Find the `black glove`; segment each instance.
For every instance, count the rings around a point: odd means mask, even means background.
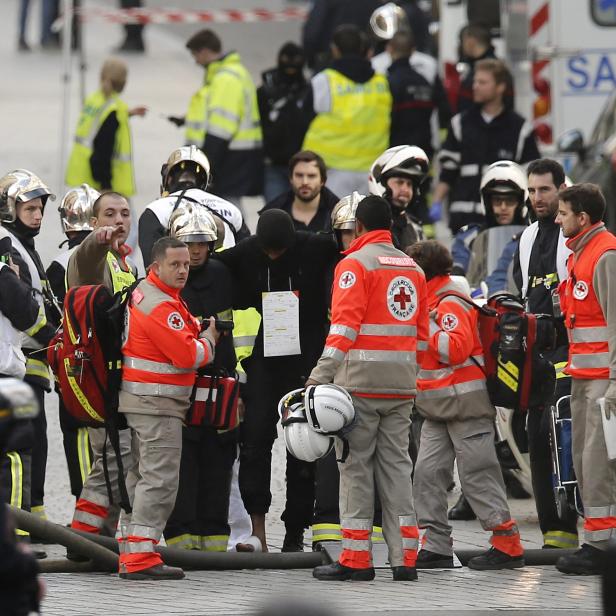
[[[169,121],[178,127],[180,127],[184,126],[185,122],[185,118],[184,117],[176,116],[167,116],[168,121]]]

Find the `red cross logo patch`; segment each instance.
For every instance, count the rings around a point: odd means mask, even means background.
[[[342,289],[346,289],[351,287],[355,284],[356,280],[356,275],[351,271],[347,270],[341,274],[338,285]]]
[[[577,281],[575,285],[573,290],[573,294],[574,298],[579,300],[583,300],[587,297],[589,290],[587,283],[583,281]]]
[[[397,320],[406,321],[410,320],[415,313],[417,308],[417,292],[414,285],[411,280],[402,276],[393,279],[388,286],[387,295],[387,305],[390,312]]]
[[[442,316],[441,323],[442,329],[446,331],[451,331],[455,329],[458,325],[458,319],[455,314],[448,313]]]
[[[174,312],[170,314],[167,319],[167,322],[170,328],[176,330],[182,330],[185,325],[184,321],[181,316],[178,312]]]

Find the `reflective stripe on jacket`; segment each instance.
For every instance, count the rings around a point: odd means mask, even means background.
[[[197,369],[211,362],[214,354],[214,343],[207,338],[198,338],[200,326],[179,296],[179,290],[167,286],[151,271],[147,278],[141,282],[133,292],[124,334],[123,361],[120,407],[122,411],[183,417],[188,408]],[[149,404],[148,397],[167,398],[165,402]],[[146,396],[142,405],[133,397]],[[123,398],[122,394],[132,394],[133,398]]]
[[[70,186],[77,186],[85,182],[100,190],[101,186],[93,177],[90,162],[94,146],[94,142],[99,130],[106,119],[114,111],[119,125],[116,132],[114,150],[111,163],[111,189],[128,197],[135,193],[135,185],[132,161],[132,150],[129,123],[129,113],[128,106],[115,94],[108,98],[99,90],[86,99],[77,127],[72,150],[67,167],[66,176],[66,183]]]
[[[392,99],[386,77],[376,74],[365,83],[357,83],[335,70],[327,68],[322,74],[326,80],[330,98],[329,112],[318,113],[310,125],[303,143],[303,149],[315,151],[322,156],[328,167],[335,169],[362,172],[368,172],[373,161],[388,147],[391,116]]]
[[[476,310],[457,297],[447,297],[448,292],[459,292],[459,289],[449,276],[437,276],[428,281],[428,301],[430,310],[436,309],[436,316],[430,323],[430,334],[427,352],[422,356],[421,365],[417,380],[417,406],[422,415],[434,420],[445,421],[494,416],[494,409],[487,396],[486,381],[482,367],[484,363],[483,350],[479,337]]]
[[[208,90],[207,86],[204,86],[192,95],[185,118],[185,140],[188,145],[194,145],[202,149],[205,138],[207,123],[207,98]]]
[[[360,396],[407,398],[414,396],[417,365],[417,353],[425,350],[428,333],[427,295],[425,277],[415,261],[393,246],[390,231],[370,231],[357,238],[345,253],[347,257],[337,265],[334,277],[331,324],[323,353],[310,378],[320,383],[333,382]]]
[[[609,360],[608,329],[602,309],[595,292],[593,280],[596,265],[602,255],[609,250],[616,250],[616,237],[604,228],[603,223],[598,223],[585,232],[567,241],[568,246],[581,244],[567,262],[569,277],[561,287],[561,308],[564,314],[569,340],[569,360],[565,372],[574,378],[587,379],[609,379]]]

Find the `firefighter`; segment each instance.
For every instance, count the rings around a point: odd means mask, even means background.
[[[606,563],[605,554],[609,540],[616,536],[616,467],[614,461],[608,458],[603,419],[609,420],[616,411],[616,368],[613,329],[616,322],[616,295],[612,284],[616,263],[616,237],[606,229],[602,221],[606,208],[605,198],[597,186],[592,184],[581,184],[560,190],[557,223],[561,226],[567,247],[574,252],[567,261],[568,279],[559,286],[561,304],[569,339],[569,352],[566,373],[572,377],[571,393],[572,449],[574,467],[584,506],[584,520],[585,542],[573,555],[560,557],[555,566],[563,573],[592,575],[602,572]],[[600,398],[604,398],[604,409],[600,404]]]
[[[67,288],[89,284],[93,285],[104,284],[110,292],[116,293],[136,282],[135,274],[127,260],[130,250],[126,242],[131,227],[131,213],[127,200],[118,193],[108,192],[103,194],[93,203],[90,224],[93,230],[79,245],[69,258],[66,275]],[[111,443],[107,437],[105,428],[88,428],[88,437],[92,452],[91,467],[76,504],[71,527],[86,532],[115,536],[119,512],[120,493],[118,480],[119,468]],[[125,429],[119,431],[120,447],[124,474],[131,464],[130,433]],[[105,441],[107,442],[107,464],[114,505],[110,503],[103,460]],[[69,551],[70,558],[81,558]]]
[[[153,549],[159,540],[174,506],[178,487],[182,442],[182,425],[189,407],[197,370],[213,360],[215,346],[219,338],[214,318],[210,318],[208,328],[202,331],[198,320],[191,315],[179,294],[186,284],[190,263],[190,255],[187,246],[175,238],[161,238],[154,246],[152,252],[153,261],[147,277],[132,292],[124,334],[122,383],[120,388],[119,407],[132,431],[133,465],[129,471],[127,480],[134,488],[132,511],[121,531],[119,564],[120,578],[135,580],[180,579],[184,577],[182,569],[163,565],[160,555]]]
[[[25,381],[31,385],[39,402],[40,412],[34,421],[35,443],[32,452],[31,512],[45,518],[44,491],[47,457],[47,427],[44,402],[45,392],[51,390],[50,376],[45,349],[53,337],[61,319],[61,312],[51,290],[42,262],[35,246],[35,238],[39,233],[46,203],[49,198],[55,199],[48,188],[35,174],[21,168],[0,178],[0,197],[11,210],[14,220],[3,224],[11,239],[12,247],[11,258],[18,267],[21,279],[29,285],[39,305],[39,313],[36,323],[22,334],[22,348],[27,359]]]
[[[509,71],[500,60],[486,59],[476,63],[473,85],[474,106],[452,118],[447,137],[439,154],[440,172],[439,182],[434,191],[431,212],[434,221],[440,219],[443,199],[449,198],[449,227],[454,234],[467,224],[483,223],[486,213],[484,204],[479,200],[481,179],[484,167],[496,161],[506,159],[521,164],[540,158],[532,125],[505,105],[504,97],[510,78]]]
[[[129,117],[146,115],[146,108],[141,106],[131,109],[119,98],[126,84],[128,70],[125,62],[111,57],[103,65],[100,76],[100,89],[86,99],[77,127],[72,151],[67,166],[65,182],[69,186],[78,186],[85,182],[98,190],[109,190],[118,192],[127,197],[134,195],[135,187]]]
[[[366,175],[373,160],[388,146],[391,108],[391,96],[386,77],[375,73],[366,57],[368,51],[365,39],[358,27],[347,24],[337,27],[333,34],[332,49],[334,60],[330,67],[318,73],[312,78],[310,91],[307,97],[306,114],[315,114],[304,139],[303,149],[314,151],[323,157],[328,168],[328,187],[337,195],[348,195],[354,190],[366,192]]]
[[[87,184],[83,184],[79,187],[71,189],[65,195],[59,208],[62,229],[67,238],[60,246],[69,245],[51,263],[46,271],[52,290],[60,305],[63,305],[66,292],[66,270],[71,255],[92,230],[93,204],[101,194]],[[66,410],[58,389],[56,388],[59,398],[59,415],[70,485],[72,494],[78,499],[86,479],[90,471],[92,455],[87,428],[76,422]]]
[[[238,429],[215,429],[207,420],[200,426],[189,424],[182,429],[182,454],[178,492],[174,509],[163,532],[168,546],[207,551],[226,551],[230,532],[228,520],[232,469],[236,454]],[[232,319],[232,277],[226,266],[219,261],[210,259],[218,234],[214,217],[198,205],[190,204],[175,211],[170,222],[170,237],[186,242],[190,256],[190,267],[186,284],[180,294],[191,313],[204,323],[212,316],[227,320]],[[224,335],[218,344],[214,364],[205,369],[205,374],[222,374],[235,375],[236,358],[231,335]]]
[[[552,362],[556,370],[556,389],[552,404],[562,397],[570,394],[572,378],[564,372],[568,351],[567,331],[562,321],[557,298],[557,290],[559,283],[567,278],[566,261],[571,251],[565,246],[565,239],[559,226],[555,221],[558,211],[558,190],[565,188],[565,176],[563,168],[556,160],[540,159],[530,163],[527,170],[529,187],[530,202],[537,220],[523,231],[513,261],[513,278],[527,310],[532,313],[553,315],[555,341],[552,349],[543,353],[544,357]],[[556,548],[578,548],[577,513],[573,508],[563,513],[563,520],[559,517],[553,490],[552,457],[550,442],[550,410],[541,406],[530,409],[527,416],[527,429],[531,471],[537,512],[545,546]]]
[[[424,419],[414,477],[415,499],[419,526],[426,529],[417,563],[418,568],[453,568],[451,528],[447,520],[447,490],[453,479],[453,465],[456,458],[463,491],[484,529],[492,531],[491,550],[469,560],[469,568],[484,570],[510,569],[524,566],[523,551],[517,526],[509,511],[504,482],[494,446],[494,426],[495,410],[488,396],[485,377],[482,368],[484,361],[478,330],[476,310],[462,299],[447,294],[461,291],[460,286],[450,278],[453,262],[448,250],[438,242],[431,240],[415,244],[407,251],[425,272],[431,318],[428,350],[420,361],[421,369],[418,375],[416,405]]]
[[[429,161],[425,153],[420,147],[404,145],[390,148],[378,157],[373,163],[369,177],[369,189],[371,193],[384,197],[391,206],[393,223],[391,231],[394,244],[398,249],[403,250],[415,242],[424,239],[423,229],[416,212],[421,192],[421,187],[427,177],[429,169]]]
[[[306,376],[315,365],[322,351],[326,333],[329,292],[326,281],[338,256],[337,247],[330,234],[318,234],[295,230],[290,215],[274,208],[263,213],[258,221],[256,235],[242,241],[235,247],[216,253],[216,257],[228,266],[234,277],[234,309],[256,308],[263,317],[251,357],[242,361],[247,376],[245,417],[241,430],[239,483],[243,501],[252,520],[253,533],[266,551],[265,518],[271,504],[271,451],[276,435],[278,400],[288,392],[303,386]],[[304,530],[311,523],[314,501],[314,464],[300,461],[287,455],[287,493],[286,506],[282,518],[285,523],[284,551],[302,551]],[[286,327],[284,336],[276,336],[276,324],[281,314],[273,311],[278,299],[285,302],[284,314]]]
[[[237,206],[211,193],[206,191],[210,180],[210,163],[204,153],[195,146],[184,146],[173,151],[161,170],[161,197],[148,205],[139,219],[139,243],[145,267],[149,266],[151,259],[150,255],[153,244],[168,233],[169,220],[174,210],[183,202],[199,203],[224,223],[225,231],[222,245],[225,249],[232,246],[240,239],[250,234],[243,221],[241,212]]]
[[[32,293],[32,288],[19,278],[19,268],[12,262],[10,236],[3,226],[0,226],[0,381],[7,378],[22,379],[26,376],[26,358],[22,351],[21,332],[33,327],[39,318],[39,303]],[[0,516],[4,511],[4,499],[13,506],[26,510],[30,509],[31,458],[34,433],[31,421],[21,421],[12,427],[10,441],[2,442],[4,446],[0,451]],[[15,193],[9,193],[4,190],[0,194],[0,220],[3,225],[14,220],[16,213]],[[27,540],[28,534],[22,530],[16,530],[21,540]],[[2,422],[2,427],[6,428],[6,423]]]
[[[336,268],[333,287],[331,324],[323,354],[307,381],[307,385],[333,382],[351,392],[358,422],[348,436],[349,454],[345,462],[340,464],[340,512],[343,547],[339,562],[314,568],[313,576],[321,580],[372,580],[374,576],[370,545],[373,523],[375,482],[383,505],[384,532],[394,579],[408,581],[418,579],[415,567],[419,535],[412,499],[411,476],[412,467],[408,452],[411,408],[411,400],[415,393],[416,355],[421,356],[428,336],[428,319],[425,277],[415,262],[393,246],[390,232],[391,212],[388,203],[380,197],[370,195],[357,205],[355,227],[357,236]]]
[[[223,52],[221,39],[213,31],[205,29],[196,33],[186,42],[186,47],[191,53],[196,63],[206,69],[205,79],[201,99],[204,104],[200,106],[193,101],[185,121],[200,127],[188,142],[203,149],[212,166],[214,182],[212,192],[237,204],[242,196],[260,195],[262,191],[263,173],[262,136],[255,84],[237,52]]]

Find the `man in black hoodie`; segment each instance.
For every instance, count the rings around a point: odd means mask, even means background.
[[[330,231],[331,227],[330,218],[332,210],[338,201],[338,197],[324,185],[327,179],[327,170],[323,159],[316,153],[309,151],[301,151],[294,154],[289,162],[288,169],[288,181],[291,188],[265,204],[259,214],[272,209],[278,209],[286,211],[292,218],[295,229],[314,232]]]
[[[328,312],[330,292],[326,281],[331,279],[331,271],[338,259],[338,249],[331,234],[318,234],[295,231],[291,217],[285,212],[275,209],[263,213],[258,222],[256,234],[214,256],[228,266],[234,277],[234,309],[256,308],[263,317],[252,355],[242,363],[247,375],[245,403],[246,411],[241,430],[239,486],[244,504],[252,519],[253,535],[257,536],[266,551],[265,516],[271,504],[271,450],[276,437],[277,407],[279,400],[291,390],[303,387],[307,377],[321,355],[328,329]],[[304,530],[311,522],[314,500],[314,463],[303,462],[287,455],[287,502],[282,518],[286,529],[283,551],[302,551]],[[287,294],[287,302],[297,296],[299,345],[288,349],[275,349],[263,335],[268,328],[267,303],[272,299],[283,297],[282,293]]]
[[[318,153],[324,159],[329,171],[328,187],[337,195],[347,195],[355,191],[366,194],[368,173],[373,161],[389,146],[392,99],[386,76],[375,74],[367,57],[369,47],[367,37],[356,26],[342,25],[335,30],[332,45],[333,61],[330,66],[313,77],[306,101],[306,112],[316,114],[309,127],[302,148]]]

